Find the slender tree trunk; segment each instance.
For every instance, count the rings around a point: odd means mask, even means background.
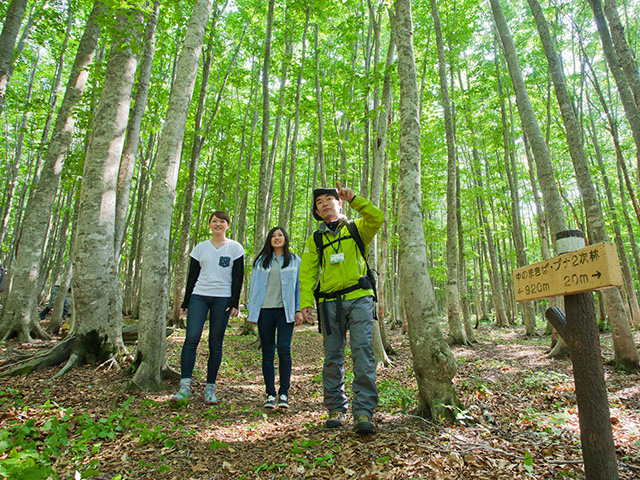
[[[270,116],[269,80],[270,72],[273,19],[275,0],[269,0],[267,22],[264,46],[264,57],[262,75],[262,116],[261,139],[261,155],[258,185],[255,228],[253,241],[254,251],[259,251],[259,246],[262,243],[266,233],[267,225],[265,221],[267,214],[266,210],[268,201],[269,183],[270,176],[269,165],[269,138]]]
[[[0,338],[5,339],[17,334],[21,342],[30,342],[32,333],[39,337],[48,337],[35,321],[36,303],[34,292],[38,283],[38,274],[41,264],[41,254],[66,155],[70,146],[75,123],[76,109],[85,87],[90,65],[97,45],[100,28],[97,20],[101,12],[101,4],[96,2],[86,24],[84,33],[78,47],[62,104],[58,114],[43,166],[42,175],[32,199],[27,202],[19,242],[19,246],[15,253],[16,257],[11,270],[10,291],[3,309],[2,323],[0,327]]]
[[[604,0],[604,12],[608,20],[609,25],[614,46],[624,73],[634,96],[636,106],[640,106],[640,75],[638,69],[638,65],[634,57],[634,53],[628,44],[622,23],[619,17],[616,0]]]
[[[455,149],[455,142],[451,109],[446,74],[446,64],[442,31],[438,8],[436,0],[431,0],[431,12],[434,22],[436,37],[440,85],[440,94],[444,113],[445,131],[447,150],[447,238],[446,242],[447,272],[447,281],[445,289],[446,301],[446,308],[449,326],[449,334],[448,341],[455,345],[464,345],[469,343],[461,321],[459,306],[458,275],[457,227],[456,188],[457,161]]]
[[[117,184],[114,247],[116,264],[119,264],[124,235],[126,228],[126,219],[129,208],[133,173],[139,145],[141,126],[148,99],[150,82],[155,51],[156,33],[160,2],[155,0],[152,11],[147,21],[144,39],[144,48],[140,65],[138,78],[131,116],[128,124],[124,149],[120,165]]]
[[[324,139],[323,141],[324,131],[322,97],[322,90],[320,81],[321,75],[320,69],[319,40],[319,26],[317,22],[315,25],[315,82],[316,104],[318,120],[317,147],[318,151],[317,152],[321,178],[321,187],[327,187],[327,178],[325,165],[324,148]]]
[[[302,50],[300,64],[300,68],[297,79],[295,101],[295,112],[293,133],[291,141],[289,169],[289,180],[287,190],[287,200],[284,215],[279,225],[284,227],[288,227],[291,221],[294,203],[295,183],[296,166],[297,156],[297,145],[300,123],[300,112],[301,88],[306,55],[306,46],[310,14],[310,5],[306,9],[305,23],[302,40]]]
[[[169,323],[184,328],[184,321],[180,321],[181,306],[188,273],[190,244],[191,231],[193,215],[194,195],[196,187],[198,167],[205,139],[202,134],[202,118],[205,110],[206,96],[209,83],[211,65],[213,57],[213,45],[211,41],[213,29],[209,33],[209,39],[204,57],[199,97],[197,104],[191,154],[189,164],[189,173],[184,194],[183,216],[180,224],[179,243],[175,268],[173,276],[173,299],[171,319]]]
[[[609,69],[613,75],[614,79],[636,147],[636,155],[638,170],[638,174],[640,179],[640,110],[635,100],[627,78],[625,75],[619,58],[614,47],[612,37],[606,21],[601,0],[587,0],[593,11],[597,28],[599,33],[604,53]]]
[[[511,212],[513,220],[513,225],[512,229],[515,246],[518,267],[523,267],[529,264],[526,252],[520,210],[520,200],[518,188],[518,178],[514,150],[514,144],[510,137],[509,132],[505,102],[501,100],[501,114],[503,129],[503,136],[505,168],[510,189],[511,199]],[[535,335],[536,331],[536,325],[535,314],[532,302],[524,302],[524,315],[525,331],[526,335]],[[498,92],[499,98],[504,100],[504,95],[501,76],[500,77],[497,61],[496,62],[496,71],[498,83]]]
[[[594,148],[594,152],[599,166],[603,184],[609,207],[609,213],[611,216],[615,232],[615,241],[621,263],[625,287],[629,305],[630,304],[632,323],[640,327],[640,308],[631,271],[630,264],[625,247],[619,222],[614,199],[610,186],[604,163],[600,149],[592,116],[591,117],[591,135]]]
[[[293,34],[288,35],[290,36],[285,35],[285,50],[281,73],[279,81],[280,87],[277,113],[269,156],[270,177],[269,184],[269,192],[267,204],[267,216],[266,220],[267,228],[271,223],[271,214],[274,194],[273,189],[275,182],[275,167],[278,148],[283,114],[285,97],[288,77],[288,69],[290,65],[293,51]],[[286,151],[288,147],[288,134],[285,143],[285,153],[282,164],[286,164]]]
[[[518,109],[524,133],[524,140],[530,144],[536,166],[536,172],[542,193],[545,212],[545,219],[550,226],[552,245],[555,250],[555,234],[566,229],[566,221],[560,195],[558,190],[550,154],[545,140],[532,108],[520,68],[515,45],[512,38],[503,12],[499,0],[490,0],[494,20],[501,39],[504,52],[516,96]],[[560,339],[550,354],[552,356],[564,356],[568,354],[568,349],[564,341]]]
[[[143,251],[144,262],[142,267],[139,339],[137,354],[134,363],[137,367],[132,384],[143,387],[159,387],[161,380],[161,375],[166,366],[166,320],[168,303],[169,255],[169,239],[171,232],[172,213],[174,208],[181,151],[187,118],[195,84],[205,32],[212,9],[212,0],[197,0],[187,27],[183,48],[177,65],[175,82],[171,91],[164,127],[159,142],[156,168],[144,222],[145,236]]]
[[[584,204],[590,231],[594,242],[599,243],[609,241],[601,206],[593,184],[588,162],[583,148],[580,127],[566,84],[564,75],[560,61],[554,47],[547,23],[541,8],[537,0],[528,0],[531,9],[540,35],[549,66],[549,70],[561,111],[570,153],[576,175],[576,179]],[[636,370],[640,368],[640,358],[623,304],[620,289],[616,287],[602,291],[612,327],[616,367],[626,370]]]
[[[20,27],[27,5],[27,0],[12,0],[7,9],[0,40],[0,115],[2,112],[3,106],[10,75],[15,45],[19,33]]]
[[[395,8],[396,18],[396,45],[398,52],[398,74],[400,86],[400,180],[398,224],[401,245],[400,268],[401,293],[408,318],[409,334],[419,394],[418,413],[424,417],[452,421],[455,417],[453,406],[462,406],[451,382],[456,373],[455,360],[440,328],[435,302],[435,296],[427,270],[426,253],[422,217],[420,175],[420,126],[418,122],[418,91],[413,44],[413,30],[410,0],[396,0]]]

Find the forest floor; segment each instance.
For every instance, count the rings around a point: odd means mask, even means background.
[[[478,342],[471,347],[452,348],[459,366],[454,386],[464,406],[456,426],[439,426],[412,415],[417,393],[407,337],[396,331],[388,332],[395,352],[391,365],[378,373],[380,405],[375,414],[376,435],[361,437],[353,433],[351,421],[341,430],[325,430],[326,412],[322,405],[321,383],[322,343],[315,326],[305,325],[295,330],[292,344],[293,370],[289,409],[266,411],[262,406],[265,397],[260,367],[260,353],[251,336],[240,336],[241,320],[233,319],[225,336],[224,357],[217,385],[219,404],[207,407],[202,401],[206,363],[206,339],[200,345],[194,378],[194,394],[186,406],[171,409],[166,400],[177,390],[177,381],[165,384],[164,390],[127,393],[124,389],[127,379],[118,369],[84,367],[52,381],[57,368],[20,377],[0,378],[0,478],[193,479],[510,479],[547,479],[584,478],[571,361],[546,358],[549,337],[524,338],[522,328],[498,328],[483,322],[476,331]],[[610,403],[612,426],[621,479],[640,478],[640,374],[622,374],[607,365],[605,371]],[[167,339],[170,364],[178,369],[184,330],[177,330]],[[0,366],[28,348],[8,341],[0,344]],[[602,334],[603,357],[612,358],[611,335]],[[28,347],[32,352],[52,345],[46,342]],[[353,378],[349,367],[346,379]]]

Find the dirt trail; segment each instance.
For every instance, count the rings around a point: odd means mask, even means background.
[[[177,388],[177,382],[167,385],[163,391],[126,394],[123,389],[126,379],[119,372],[83,368],[52,382],[53,369],[23,378],[0,379],[0,398],[7,402],[21,394],[26,408],[5,410],[0,417],[0,427],[32,419],[43,423],[52,410],[41,407],[49,399],[61,408],[73,408],[73,416],[113,420],[113,411],[126,409],[120,430],[111,437],[101,439],[93,457],[97,459],[100,473],[92,478],[153,479],[234,479],[238,478],[285,479],[532,479],[583,478],[577,416],[570,361],[552,361],[544,356],[548,337],[526,342],[521,335],[522,329],[498,329],[482,323],[476,334],[480,342],[469,348],[454,348],[459,370],[454,383],[466,410],[459,412],[460,424],[450,427],[437,426],[411,415],[416,395],[407,339],[396,332],[388,332],[399,355],[392,358],[393,365],[379,373],[380,406],[374,417],[379,432],[372,436],[360,437],[353,433],[351,423],[335,432],[323,428],[326,413],[322,405],[321,382],[322,342],[313,325],[296,329],[292,345],[293,367],[290,410],[263,410],[264,392],[260,367],[260,353],[250,337],[240,336],[240,321],[233,321],[225,339],[224,358],[217,384],[219,404],[208,408],[202,401],[206,356],[204,340],[200,346],[194,376],[194,394],[187,406],[174,410],[165,402]],[[640,478],[640,375],[621,375],[606,367],[613,426],[622,479]],[[177,368],[184,330],[169,336],[170,363]],[[70,454],[55,459],[55,471],[63,478],[73,478],[72,458]],[[17,344],[6,343],[0,347],[0,360],[5,361]],[[610,349],[606,335],[603,340],[605,356]]]

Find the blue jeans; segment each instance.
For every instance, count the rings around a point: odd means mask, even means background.
[[[195,364],[196,352],[208,314],[210,319],[209,334],[209,352],[207,376],[207,383],[215,383],[222,358],[222,349],[224,336],[228,322],[230,311],[226,311],[230,298],[205,296],[195,294],[191,296],[188,306],[186,334],[181,355],[181,378],[191,378]]]
[[[288,391],[290,387],[290,381],[292,365],[290,349],[294,323],[287,323],[284,308],[273,308],[269,309],[261,309],[257,324],[261,342],[262,354],[262,369],[266,390],[266,394],[276,396],[275,381],[275,371],[274,362],[276,346],[278,351],[279,365],[280,387],[277,395],[288,395]],[[277,334],[277,346],[276,343],[276,332]]]

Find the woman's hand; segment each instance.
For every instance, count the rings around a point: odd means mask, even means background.
[[[239,311],[237,308],[233,307],[229,307],[225,310],[228,311],[230,311],[230,316],[233,317],[238,317],[239,313]]]
[[[302,313],[303,312],[298,311],[295,315],[295,324],[296,326],[300,326],[303,323],[304,317]]]

